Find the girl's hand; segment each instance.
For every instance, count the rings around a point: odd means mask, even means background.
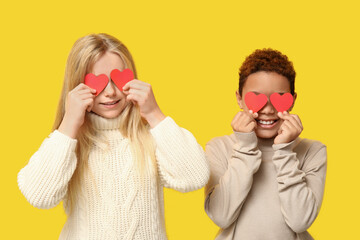
[[[300,119],[297,115],[293,114],[289,114],[289,113],[285,111],[283,112],[278,112],[278,116],[284,121],[280,127],[277,137],[274,140],[274,144],[288,143],[294,140],[299,136],[303,129],[303,127]]]
[[[126,84],[123,88],[123,92],[127,95],[127,100],[135,102],[139,107],[141,116],[146,119],[152,129],[154,127],[166,117],[161,111],[155,99],[151,85],[136,79],[134,79]]]
[[[250,109],[249,113],[242,111],[238,112],[233,119],[231,125],[234,131],[239,132],[248,133],[254,131],[257,126],[257,124],[255,118],[258,117],[258,113],[253,113]]]
[[[63,119],[60,125],[58,130],[63,133],[73,138],[76,138],[77,133],[80,127],[83,125],[86,111],[90,112],[93,106],[96,90],[91,88],[81,82],[80,84],[68,93],[65,104],[65,114]]]

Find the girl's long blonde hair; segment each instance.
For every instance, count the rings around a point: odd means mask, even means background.
[[[132,57],[126,46],[117,39],[107,34],[94,34],[88,35],[77,40],[70,51],[66,65],[64,81],[55,121],[53,126],[53,130],[58,129],[63,119],[65,112],[65,103],[68,93],[78,85],[83,82],[85,75],[90,72],[96,61],[106,52],[111,52],[119,55],[125,64],[125,68],[131,69],[134,73],[134,77],[137,78],[137,74],[134,62]],[[142,176],[147,173],[152,174],[156,171],[155,162],[155,149],[148,125],[141,117],[140,112],[137,106],[129,102],[120,115],[120,126],[119,130],[123,136],[129,139],[133,155],[139,173]],[[76,199],[76,193],[79,188],[81,177],[88,169],[88,159],[90,150],[94,143],[101,140],[95,129],[90,122],[88,113],[86,113],[84,123],[80,129],[77,136],[78,143],[76,149],[77,163],[77,167],[68,185],[67,200],[71,211]]]

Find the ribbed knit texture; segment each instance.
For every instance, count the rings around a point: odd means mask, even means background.
[[[182,192],[192,191],[201,188],[206,184],[209,177],[209,167],[205,159],[204,152],[191,133],[180,127],[168,116],[154,128],[150,130],[156,144],[156,154],[158,175],[148,173],[142,178],[138,176],[128,139],[124,138],[118,130],[119,124],[118,118],[112,119],[106,119],[92,113],[89,118],[105,138],[109,145],[102,143],[95,144],[91,150],[88,162],[90,174],[84,174],[73,211],[69,214],[59,239],[91,239],[95,240],[118,239],[150,239],[166,239],[163,203],[163,186],[175,189]],[[67,194],[67,186],[70,179],[75,170],[77,161],[75,151],[77,141],[55,130],[43,143],[39,149],[31,158],[28,164],[18,173],[18,184],[22,193],[31,204],[39,208],[50,208],[56,206],[61,200],[65,200],[63,205],[68,213]]]

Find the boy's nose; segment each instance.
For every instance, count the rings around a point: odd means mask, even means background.
[[[266,114],[274,114],[276,110],[275,109],[269,100],[268,101],[264,107],[259,111],[259,113]]]

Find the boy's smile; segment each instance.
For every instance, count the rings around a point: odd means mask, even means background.
[[[241,109],[247,112],[250,112],[244,101],[244,96],[249,92],[261,93],[266,95],[269,99],[271,94],[276,93],[285,93],[290,92],[290,84],[287,78],[275,72],[270,72],[260,71],[249,75],[247,79],[243,88],[241,96],[237,94],[238,103]],[[256,118],[257,126],[255,130],[256,135],[261,138],[272,138],[276,136],[281,125],[283,121],[278,116],[277,111],[269,100],[258,112],[258,117]],[[294,99],[294,101],[296,97],[296,93]],[[290,111],[292,107],[288,110]]]

